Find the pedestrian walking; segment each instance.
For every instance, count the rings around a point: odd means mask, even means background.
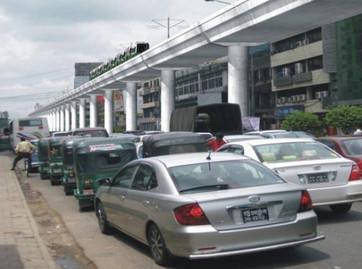
[[[211,151],[215,151],[220,147],[226,143],[223,138],[224,136],[223,134],[219,133],[217,133],[215,137],[210,139],[208,142],[208,146]]]
[[[20,137],[21,142],[16,146],[15,151],[16,155],[17,155],[14,160],[13,163],[11,170],[14,170],[16,166],[17,162],[24,158],[27,159],[28,165],[28,172],[31,166],[31,155],[34,148],[35,150],[35,146],[33,145],[28,141],[26,141],[26,139],[22,137],[21,139]]]

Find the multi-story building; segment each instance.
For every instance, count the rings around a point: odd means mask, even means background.
[[[156,77],[156,79],[148,81],[142,84],[139,90],[138,90],[140,95],[142,99],[142,103],[141,108],[143,112],[139,113],[140,117],[138,117],[138,123],[139,129],[144,130],[160,130],[160,79]]]
[[[331,77],[329,73],[324,70],[323,43],[323,33],[322,28],[317,28],[277,42],[271,45],[272,90],[275,94],[276,102],[276,115],[277,119],[283,119],[291,112],[298,110],[306,111],[316,113],[322,113],[326,112],[322,99],[330,96]]]
[[[222,63],[204,65],[199,68],[190,70],[182,70],[176,72],[175,88],[175,108],[197,105],[204,105],[214,103],[221,103],[227,101],[227,63],[221,62]]]
[[[333,103],[340,104],[348,104],[352,105],[355,104],[362,105],[362,15],[356,16],[336,23],[336,63],[337,67],[336,82],[336,91],[333,93],[332,98]]]
[[[270,55],[270,44],[265,44],[249,48],[249,94],[250,100],[249,115],[261,118],[260,119],[260,129],[268,129],[273,128],[276,123],[274,113],[275,115],[275,93],[271,91],[271,78]]]

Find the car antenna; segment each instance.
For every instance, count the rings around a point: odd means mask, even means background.
[[[208,152],[208,156],[206,158],[207,160],[211,160],[211,151],[209,148]]]

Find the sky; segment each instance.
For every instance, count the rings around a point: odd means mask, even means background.
[[[74,86],[74,62],[103,62],[121,52],[124,48],[137,41],[146,41],[150,43],[151,47],[166,39],[166,28],[156,27],[152,20],[161,21],[168,17],[186,21],[171,30],[171,36],[224,7],[224,5],[216,2],[206,2],[202,0],[85,0],[0,0],[0,111],[7,110],[12,118],[25,116],[32,112],[36,103],[48,104]]]

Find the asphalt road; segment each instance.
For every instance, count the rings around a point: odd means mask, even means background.
[[[326,235],[326,239],[315,243],[296,248],[273,251],[248,255],[243,255],[225,258],[193,261],[181,260],[172,268],[180,268],[197,269],[204,268],[231,268],[235,269],[248,268],[260,269],[265,268],[271,269],[275,268],[336,269],[357,269],[362,268],[362,203],[356,203],[347,215],[335,215],[326,208],[317,209],[319,220],[319,231]],[[50,186],[49,180],[41,181],[38,175],[32,174],[29,180],[33,189],[41,192],[48,202],[49,206],[59,213],[70,232],[85,252],[86,256],[94,262],[99,269],[109,269],[118,268],[125,269],[130,268],[134,269],[161,268],[155,264],[149,254],[147,247],[127,236],[121,233],[109,236],[104,235],[99,231],[97,222],[94,212],[78,212],[78,202],[71,196],[65,196],[61,186]]]

